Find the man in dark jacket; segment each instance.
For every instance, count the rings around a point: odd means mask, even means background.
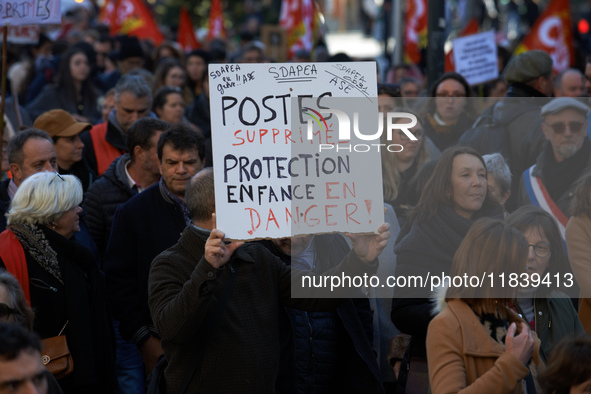
[[[130,126],[127,137],[128,150],[130,153],[119,157],[112,163],[102,177],[94,183],[86,194],[83,208],[87,213],[86,218],[90,232],[103,257],[106,250],[116,209],[134,196],[148,188],[160,179],[160,172],[158,167],[157,144],[159,138],[163,131],[169,127],[169,123],[153,118],[144,118],[137,121]],[[144,386],[144,370],[143,361],[135,344],[120,337],[119,321],[114,321],[117,344],[117,370],[120,389],[124,392],[143,392]]]
[[[372,348],[373,336],[373,315],[367,298],[349,298],[332,311],[318,312],[309,312],[287,307],[285,315],[280,319],[281,357],[276,385],[278,393],[289,393],[380,392],[381,381],[379,368]],[[344,238],[338,234],[321,234],[263,241],[264,245],[268,248],[286,264],[294,268],[321,273],[339,264],[350,250]]]
[[[545,140],[541,127],[540,107],[547,102],[553,91],[554,84],[553,61],[547,53],[539,50],[533,50],[521,54],[512,60],[507,66],[505,73],[505,79],[509,85],[509,89],[503,101],[494,106],[493,113],[493,121],[495,125],[504,127],[507,132],[507,142],[508,162],[513,176],[512,191],[512,198],[507,202],[508,210],[513,210],[515,205],[519,178],[523,171],[532,165],[543,148]]]
[[[116,210],[105,256],[104,268],[114,316],[120,323],[120,330],[122,338],[132,341],[138,346],[148,373],[151,372],[162,352],[159,335],[153,325],[148,305],[148,276],[152,260],[160,253],[177,242],[183,230],[190,221],[188,209],[184,200],[185,190],[190,178],[202,168],[204,153],[203,141],[200,135],[188,126],[178,124],[171,127],[160,136],[157,147],[159,169],[162,176],[161,181],[132,198]]]
[[[104,255],[108,242],[114,215],[117,208],[135,195],[157,182],[160,178],[156,149],[158,140],[162,132],[169,127],[169,123],[153,118],[142,118],[131,125],[127,136],[128,154],[121,156],[114,161],[100,179],[95,182],[86,193],[83,208],[87,212],[86,219],[91,234],[101,254]]]
[[[331,310],[340,303],[339,299],[314,298],[327,295],[327,288],[305,288],[307,298],[292,298],[292,284],[301,283],[303,275],[319,276],[299,270],[292,270],[259,243],[224,243],[224,232],[215,228],[215,203],[213,170],[205,169],[192,179],[187,192],[187,201],[193,221],[184,231],[178,243],[157,257],[152,266],[149,285],[150,309],[160,333],[168,362],[165,372],[167,393],[182,392],[183,381],[188,380],[186,392],[227,393],[274,393],[279,365],[280,341],[278,322],[282,304],[314,311]],[[325,274],[361,275],[374,272],[377,267],[377,256],[386,245],[389,234],[387,224],[378,228],[379,235],[352,236],[353,252],[349,253],[339,265]],[[342,296],[345,289],[340,288],[336,296]],[[223,306],[219,305],[220,299],[227,299]]]

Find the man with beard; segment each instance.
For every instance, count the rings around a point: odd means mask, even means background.
[[[564,229],[570,215],[570,207],[578,180],[586,173],[591,170],[591,143],[587,137],[587,115],[589,108],[578,100],[568,97],[560,97],[551,101],[541,108],[542,124],[542,130],[547,141],[535,164],[524,172],[520,184],[519,205],[533,204],[547,210],[556,220],[564,237]]]

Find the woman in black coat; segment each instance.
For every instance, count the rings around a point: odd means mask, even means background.
[[[95,124],[101,120],[101,114],[97,106],[98,94],[92,82],[92,66],[87,49],[82,46],[72,46],[62,57],[55,84],[45,86],[41,93],[26,106],[34,120],[43,113],[53,109],[63,109],[72,115],[77,121]]]
[[[495,216],[502,218],[502,208],[487,194],[487,171],[482,157],[473,149],[464,147],[452,147],[443,152],[436,165],[433,173],[422,192],[419,202],[398,237],[395,248],[397,259],[396,277],[420,277],[428,283],[423,287],[418,284],[395,288],[391,316],[394,323],[403,333],[412,335],[410,353],[411,370],[415,358],[415,367],[426,356],[425,342],[428,325],[433,316],[432,312],[433,306],[430,301],[431,293],[431,277],[449,273],[453,257],[456,251],[473,222],[480,217]]]
[[[0,265],[17,277],[35,314],[34,329],[42,339],[57,336],[63,329],[74,364],[74,372],[58,381],[65,393],[113,393],[116,386],[114,366],[114,336],[104,288],[104,282],[92,253],[73,239],[74,233],[79,231],[79,215],[81,211],[82,187],[76,176],[45,172],[32,175],[19,186],[7,215],[8,228],[0,236]]]

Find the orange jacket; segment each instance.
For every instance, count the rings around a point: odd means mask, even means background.
[[[13,232],[7,229],[0,233],[0,256],[8,272],[12,274],[19,282],[24,292],[26,299],[30,307],[30,297],[29,284],[28,269],[24,250],[19,240],[18,240]]]
[[[90,130],[90,134],[93,144],[93,148],[96,158],[98,175],[102,176],[114,159],[126,153],[116,148],[108,142],[106,140],[108,121],[95,126]]]

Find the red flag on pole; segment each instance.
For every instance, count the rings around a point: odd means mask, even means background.
[[[99,12],[98,21],[104,25],[111,26],[115,15],[114,10],[115,12],[115,6],[116,0],[106,0]]]
[[[316,16],[318,12],[313,0],[283,0],[280,15],[280,26],[284,28],[287,33],[288,57],[291,59],[296,51],[303,49],[309,51],[313,50],[316,30]]]
[[[559,0],[552,0],[548,5],[546,9],[538,18],[529,33],[522,41],[515,50],[514,55],[518,55],[523,52],[536,49],[542,50],[548,53],[553,61],[553,68],[556,73],[568,68],[574,61],[573,36],[569,1]]]
[[[160,45],[164,39],[163,35],[160,31],[150,11],[142,0],[116,0],[113,12],[115,16],[112,20],[110,31],[111,35],[125,35],[134,36],[140,39],[148,39],[153,41],[155,45]]]
[[[479,28],[478,23],[476,19],[472,18],[466,26],[459,32],[457,38],[462,37],[478,33]],[[453,55],[453,47],[445,54],[445,72],[455,71],[455,67]]]
[[[199,43],[195,36],[192,22],[188,12],[184,6],[182,6],[180,11],[178,32],[177,35],[177,41],[181,47],[185,52],[189,52],[200,47]]]
[[[216,38],[225,38],[226,34],[222,4],[222,0],[212,0],[210,12],[209,16],[208,29],[207,39],[210,40]]]
[[[427,44],[427,0],[409,0],[405,18],[406,22],[404,38],[404,61],[411,64],[418,64],[421,59],[420,48],[425,48]]]

